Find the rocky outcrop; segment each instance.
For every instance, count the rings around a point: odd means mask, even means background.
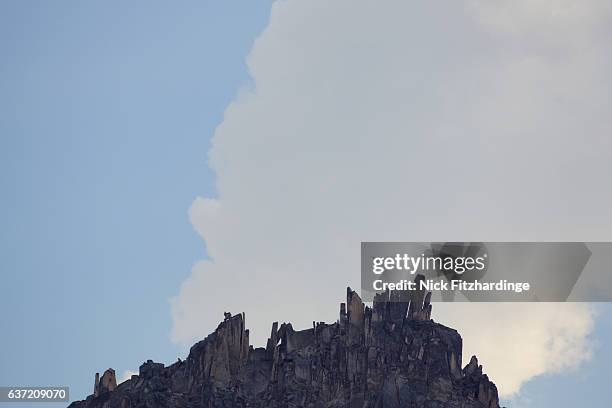
[[[210,336],[194,345],[185,361],[180,360],[167,367],[149,360],[140,367],[139,374],[120,384],[113,390],[109,389],[72,404],[71,408],[207,407],[313,407],[346,408],[350,407],[499,408],[497,388],[483,372],[475,356],[462,370],[462,339],[456,331],[431,320],[430,294],[401,292],[384,293],[376,296],[371,308],[364,305],[357,293],[348,288],[346,302],[341,304],[339,320],[332,324],[315,321],[310,329],[295,331],[290,323],[274,323],[265,349],[249,346],[249,332],[245,327],[245,314],[232,315],[226,312],[224,320]]]
[[[110,392],[116,389],[117,385],[115,372],[112,368],[108,368],[103,375],[101,379],[98,372],[95,375],[94,391],[93,396],[97,397],[98,396],[105,393]]]

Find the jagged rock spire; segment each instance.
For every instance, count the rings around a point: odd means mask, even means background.
[[[97,397],[102,394],[115,390],[117,386],[115,371],[112,368],[108,368],[100,379],[99,373],[95,373],[95,378],[94,391],[93,395]]]
[[[379,293],[374,296],[372,311],[372,321],[400,321],[405,319],[421,321],[429,321],[431,318],[432,305],[431,304],[431,293],[421,289],[413,291],[387,291]],[[417,284],[420,288],[419,282],[425,279],[424,275],[417,274],[414,280]]]

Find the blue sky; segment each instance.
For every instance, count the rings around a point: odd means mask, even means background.
[[[216,176],[206,163],[210,140],[227,107],[241,89],[252,87],[245,59],[255,40],[268,24],[271,1],[95,2],[1,1],[0,7],[0,124],[1,258],[0,308],[4,311],[0,358],[0,385],[70,385],[73,399],[82,399],[92,392],[94,373],[112,366],[120,377],[125,370],[136,370],[146,358],[167,363],[184,356],[185,350],[169,340],[172,325],[169,298],[176,296],[195,262],[207,255],[188,218],[188,209],[196,196],[216,197]],[[597,407],[611,400],[605,393],[612,353],[605,347],[612,338],[612,307],[600,304],[593,338],[598,344],[594,358],[576,370],[559,375],[547,375],[528,382],[517,403],[539,407],[571,407],[588,402]]]
[[[0,188],[2,192],[0,242],[2,247],[0,307],[4,310],[0,359],[0,384],[65,384],[71,387],[73,397],[83,398],[91,392],[95,372],[112,366],[120,377],[125,369],[135,370],[147,357],[171,363],[184,352],[169,340],[171,324],[168,299],[176,293],[196,260],[205,256],[205,250],[189,222],[187,210],[197,194],[214,194],[214,178],[206,163],[210,136],[239,87],[249,85],[245,57],[268,18],[270,2],[139,1],[135,2],[33,2],[5,1],[0,3]]]

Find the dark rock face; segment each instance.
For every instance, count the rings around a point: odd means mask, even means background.
[[[99,373],[96,373],[95,379],[94,390],[94,394],[95,398],[101,394],[106,393],[112,391],[117,387],[115,371],[111,367],[104,372],[104,373],[101,379],[99,377]]]
[[[249,331],[245,329],[244,314],[232,316],[226,312],[225,319],[211,335],[194,345],[185,361],[180,360],[168,367],[149,360],[140,367],[139,375],[118,385],[115,389],[99,387],[99,394],[71,404],[70,408],[211,407],[310,407],[317,408],[414,407],[499,408],[497,388],[484,374],[475,357],[461,370],[462,340],[457,331],[431,321],[430,294],[387,293],[376,297],[372,308],[365,307],[358,295],[348,288],[346,304],[341,304],[340,318],[335,324],[314,323],[311,329],[295,331],[291,325],[274,323],[265,349],[249,347]]]

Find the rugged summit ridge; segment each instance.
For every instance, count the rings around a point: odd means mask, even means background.
[[[249,346],[249,332],[245,327],[244,313],[233,316],[228,313],[213,333],[193,346],[186,360],[177,362],[167,367],[149,360],[140,367],[139,374],[113,388],[98,386],[95,393],[85,400],[71,404],[71,408],[212,407],[413,407],[499,408],[497,388],[483,372],[475,356],[462,370],[462,340],[457,331],[431,321],[430,293],[387,292],[376,296],[372,308],[365,306],[356,292],[347,287],[347,302],[341,304],[339,321],[332,324],[314,321],[311,329],[295,331],[290,323],[274,323],[265,349]]]

